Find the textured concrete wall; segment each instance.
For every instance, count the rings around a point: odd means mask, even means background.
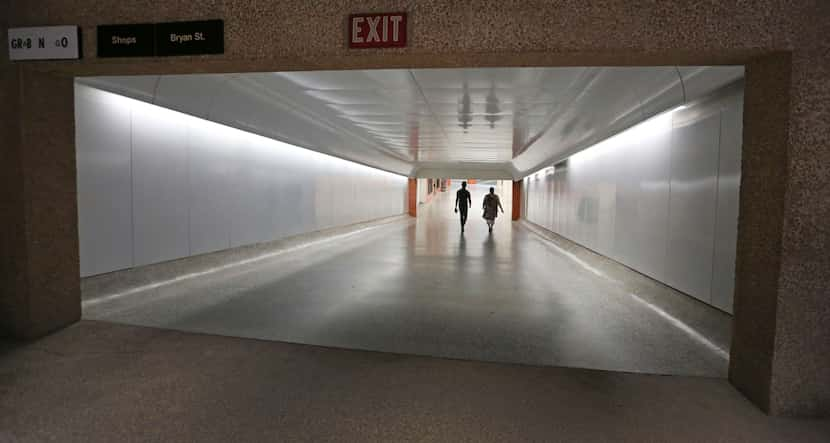
[[[819,34],[806,33],[807,43],[818,44],[822,47],[793,53],[790,98],[789,155],[786,166],[787,176],[776,312],[770,399],[771,410],[777,414],[794,415],[809,411],[830,416],[830,37],[830,2],[818,2],[824,4],[824,30]]]
[[[0,335],[16,335],[25,328],[28,317],[28,290],[24,264],[26,259],[23,186],[23,175],[20,155],[19,128],[17,116],[19,112],[18,84],[19,78],[17,69],[7,65],[0,65],[0,101],[3,105],[4,115],[0,120]],[[3,35],[0,39],[5,45],[6,32],[1,30]]]
[[[496,0],[349,1],[311,0],[254,1],[240,0],[189,2],[183,1],[136,1],[128,2],[35,0],[14,3],[13,20],[15,26],[70,23],[84,26],[84,53],[88,56],[82,66],[64,63],[52,64],[76,72],[104,73],[180,72],[361,67],[422,66],[540,65],[561,64],[572,65],[743,62],[751,55],[793,48],[806,19],[817,24],[818,18],[808,6],[814,1],[761,0],[753,3],[720,1],[689,2],[681,0],[654,2],[562,0],[558,1]],[[148,59],[95,59],[95,25],[103,23],[132,23],[205,18],[225,19],[226,53],[221,56],[152,59],[152,64],[141,62]],[[409,47],[379,50],[349,50],[346,45],[346,17],[351,11],[402,10],[409,11]]]
[[[781,255],[781,235],[784,217],[784,202],[787,177],[787,150],[782,148],[787,145],[790,95],[785,93],[769,93],[790,84],[791,63],[788,54],[756,59],[747,64],[744,111],[744,131],[737,257],[732,350],[730,362],[730,378],[734,385],[752,398],[759,399],[765,409],[770,409],[769,394],[774,346],[778,284]]]
[[[68,76],[56,77],[45,73],[24,71],[21,76],[20,89],[20,156],[22,164],[26,254],[26,275],[27,279],[29,322],[22,336],[33,337],[42,335],[80,319],[80,279],[76,182],[74,120],[74,80]]]
[[[20,85],[53,87],[54,96],[23,97],[22,106],[34,106],[59,123],[55,134],[39,123],[40,132],[29,130],[25,146],[40,145],[23,159],[25,190],[26,247],[14,250],[15,262],[29,265],[29,275],[47,282],[33,282],[28,293],[33,307],[59,296],[78,304],[73,287],[61,296],[56,287],[77,284],[68,274],[77,265],[77,239],[69,225],[76,206],[68,189],[74,189],[74,178],[69,176],[70,157],[75,158],[68,128],[63,127],[71,109],[64,108],[66,83],[60,76],[104,74],[219,72],[333,68],[573,65],[626,65],[748,63],[743,178],[739,231],[735,341],[730,379],[754,401],[775,414],[830,415],[830,295],[830,236],[827,229],[830,206],[830,115],[827,79],[830,71],[830,2],[810,0],[704,1],[633,2],[628,0],[583,1],[471,0],[464,1],[228,0],[151,2],[138,0],[131,2],[35,0],[14,3],[10,18],[12,25],[82,24],[86,58],[83,62],[28,63]],[[148,59],[95,59],[95,24],[145,22],[222,17],[226,28],[226,54],[219,56]],[[408,10],[409,14],[409,48],[380,50],[349,50],[345,43],[345,22],[349,12]],[[5,291],[16,292],[22,282],[12,278],[5,265],[0,274]],[[62,320],[33,330],[48,330],[73,315],[35,316],[42,321]],[[20,120],[10,107],[1,109],[0,120],[14,119],[25,127],[30,121]],[[34,179],[55,174],[48,186]],[[4,89],[17,84],[3,76]],[[43,117],[24,111],[24,119]],[[4,195],[3,205],[15,199]],[[48,77],[34,72],[53,72]]]
[[[0,335],[25,338],[36,337],[77,321],[80,317],[80,292],[78,270],[77,216],[75,195],[74,104],[72,77],[64,74],[58,76],[35,70],[29,70],[26,64],[11,64],[5,55],[0,62],[0,101],[3,105],[0,119],[0,242]],[[0,6],[0,44],[8,48],[7,35],[8,20],[14,21],[10,2],[3,1]]]

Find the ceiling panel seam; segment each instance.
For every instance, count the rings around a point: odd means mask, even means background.
[[[412,81],[423,99],[426,106],[429,111],[431,117],[434,122],[441,131],[444,137],[444,142],[446,146],[449,146],[449,138],[444,127],[439,120],[436,115],[432,107],[430,102],[427,98],[424,92],[422,87],[415,76],[411,69],[407,71]]]

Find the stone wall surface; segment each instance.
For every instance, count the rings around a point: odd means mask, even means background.
[[[415,1],[241,0],[191,2],[179,1],[160,2],[141,0],[133,2],[36,0],[15,3],[12,13],[15,26],[71,23],[83,26],[85,59],[82,70],[92,63],[100,66],[90,72],[183,72],[223,70],[281,69],[412,66],[456,66],[514,64],[622,64],[744,62],[748,55],[792,48],[804,19],[814,20],[806,5],[813,2],[761,1],[687,1],[633,2],[627,0],[583,1],[468,0],[462,1],[432,0]],[[226,53],[220,56],[151,59],[154,66],[146,66],[147,59],[96,60],[96,24],[155,22],[211,18],[225,19]],[[349,50],[346,45],[346,21],[348,13],[359,11],[389,11],[402,10],[409,12],[409,47],[378,50]],[[233,66],[224,62],[235,59]]]
[[[29,323],[23,336],[36,337],[80,320],[80,278],[76,182],[74,120],[74,80],[69,77],[56,77],[36,71],[25,71],[21,76],[20,93],[20,156],[22,165],[26,253],[26,270],[29,312]]]
[[[744,134],[742,155],[738,242],[732,349],[730,361],[730,380],[741,390],[752,398],[764,399],[764,407],[768,409],[770,382],[775,335],[775,324],[779,273],[781,257],[781,235],[784,217],[784,201],[787,177],[787,150],[781,148],[787,145],[790,98],[789,94],[768,92],[783,89],[791,82],[791,63],[789,57],[772,56],[755,59],[747,63],[744,105]]]
[[[22,187],[22,171],[21,167],[18,120],[14,118],[0,118],[0,228],[0,295],[0,333],[7,335],[15,335],[24,328],[28,317],[27,282],[25,275],[26,246],[24,240],[24,203]],[[18,112],[18,85],[19,77],[16,69],[0,65],[0,101],[3,105],[5,116],[16,116]]]
[[[830,2],[814,2],[814,8],[808,15],[819,21],[816,26],[803,27],[792,61],[792,87],[790,94],[789,160],[786,166],[788,176],[785,203],[785,215],[782,233],[781,267],[778,285],[775,339],[770,398],[772,412],[783,415],[796,415],[810,411],[815,415],[830,415]]]
[[[736,285],[735,329],[730,380],[765,410],[779,415],[830,415],[830,232],[830,104],[830,2],[813,0],[657,1],[601,0],[474,0],[452,1],[310,0],[109,1],[30,0],[14,2],[6,16],[12,26],[74,24],[83,26],[85,59],[81,61],[27,63],[10,70],[6,61],[0,61],[3,103],[12,103],[0,111],[4,144],[0,209],[11,227],[25,223],[26,235],[4,234],[0,238],[13,254],[13,260],[0,260],[1,312],[8,313],[23,305],[34,308],[26,337],[56,328],[78,316],[77,247],[74,190],[74,142],[72,138],[71,77],[77,75],[415,67],[706,64],[747,64],[744,153]],[[154,22],[216,18],[225,19],[226,51],[224,55],[144,59],[96,59],[95,25],[101,24]],[[351,50],[346,47],[346,19],[349,13],[399,10],[409,12],[409,47],[379,50]],[[22,149],[15,152],[15,131],[22,135]],[[13,270],[24,266],[29,282]]]

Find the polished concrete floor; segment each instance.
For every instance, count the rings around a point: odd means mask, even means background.
[[[88,319],[222,335],[367,350],[486,361],[585,368],[646,373],[725,377],[728,365],[729,316],[690,299],[625,268],[522,223],[510,222],[508,213],[498,219],[494,232],[489,235],[479,209],[484,189],[473,188],[474,200],[466,233],[461,234],[452,206],[455,192],[447,192],[421,208],[417,221],[401,220],[255,262],[123,295],[84,302],[84,317]]]
[[[723,379],[702,377],[660,376],[579,369],[500,364],[315,347],[89,321],[83,321],[43,339],[23,344],[0,342],[0,442],[272,442],[407,442],[542,442],[830,442],[830,421],[768,418]]]

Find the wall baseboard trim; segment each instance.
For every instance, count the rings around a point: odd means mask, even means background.
[[[219,251],[87,277],[81,279],[81,293],[84,306],[90,305],[127,295],[150,290],[170,284],[257,261],[266,259],[302,248],[316,245],[393,224],[402,224],[407,225],[415,221],[405,214],[393,216],[293,236],[269,242],[243,246]]]
[[[614,283],[631,289],[639,299],[667,313],[672,317],[681,319],[720,349],[729,350],[731,345],[731,330],[733,315],[697,299],[643,273],[524,218],[517,222],[521,226],[565,253],[571,255],[577,260],[589,263],[601,273],[602,277]]]

